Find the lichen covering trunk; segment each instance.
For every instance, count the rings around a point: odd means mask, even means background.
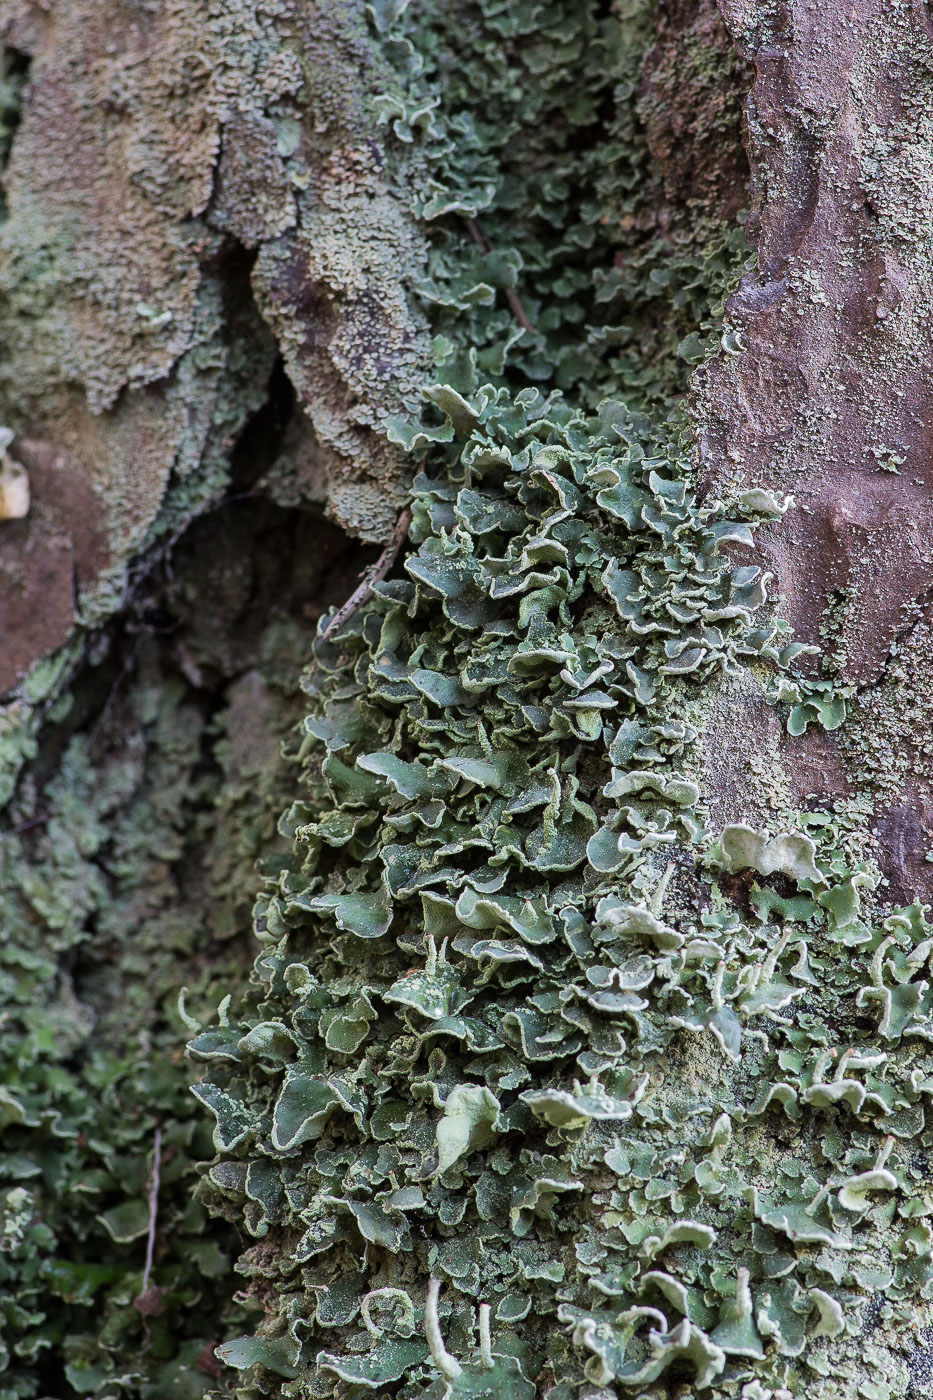
[[[436,1400],[889,1399],[922,1395],[933,1371],[933,1184],[925,1110],[933,1088],[926,638],[929,629],[930,35],[923,5],[521,0],[184,0],[148,7],[2,0],[2,89],[0,592],[0,1400],[125,1396]],[[403,517],[404,545],[350,613],[336,611]]]

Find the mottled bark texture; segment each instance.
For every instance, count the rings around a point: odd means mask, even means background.
[[[923,657],[928,651],[933,560],[933,335],[931,331],[933,175],[933,54],[929,7],[923,3],[750,3],[722,0],[721,12],[736,45],[755,70],[746,112],[754,207],[748,230],[759,260],[727,305],[728,348],[697,374],[697,412],[701,474],[709,490],[760,483],[793,495],[795,503],[765,544],[785,615],[800,639],[823,647],[826,673],[851,690],[849,726],[834,735],[812,730],[792,743],[782,761],[793,802],[870,792],[877,799],[873,827],[894,898],[929,897],[933,889],[933,801],[929,749],[933,697]],[[749,725],[749,751],[777,740],[763,710]]]
[[[16,134],[5,175],[0,368],[4,419],[17,435],[17,453],[31,473],[34,507],[26,521],[5,526],[0,544],[0,692],[9,691],[35,661],[68,639],[75,621],[99,622],[122,598],[131,562],[225,489],[232,443],[265,399],[276,355],[282,356],[304,412],[293,430],[293,499],[328,500],[334,518],[359,539],[381,540],[392,528],[405,475],[398,453],[376,429],[413,400],[426,349],[418,317],[407,305],[404,272],[420,260],[419,241],[399,200],[393,199],[368,102],[374,80],[373,54],[357,7],[194,3],[149,6],[4,0],[0,28],[17,93]]]

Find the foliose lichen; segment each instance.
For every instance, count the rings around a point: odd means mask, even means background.
[[[433,239],[422,295],[431,310],[438,376],[421,419],[392,425],[413,458],[411,547],[401,570],[333,637],[319,642],[304,684],[313,701],[299,750],[307,789],[283,819],[295,853],[255,908],[260,951],[246,1005],[192,1041],[219,1156],[205,1176],[201,1199],[240,1216],[253,1241],[237,1266],[268,1311],[263,1327],[219,1352],[245,1374],[242,1395],[452,1397],[741,1395],[745,1399],[906,1395],[909,1332],[926,1318],[933,1276],[922,1142],[932,1004],[924,971],[933,943],[923,908],[884,909],[858,802],[801,814],[771,833],[735,823],[716,833],[706,825],[694,744],[717,676],[747,665],[779,677],[802,651],[767,609],[767,580],[739,554],[784,504],[762,490],[726,504],[693,492],[688,428],[670,407],[678,342],[656,327],[670,266],[674,309],[705,319],[742,254],[689,255],[692,281],[656,241],[636,245],[637,285],[602,277],[627,223],[607,214],[606,190],[637,209],[644,160],[632,98],[648,13],[486,3],[419,18],[392,6],[377,18],[404,77],[381,105],[400,142],[421,141],[426,174],[414,197]],[[794,731],[841,723],[836,698],[817,683],[788,677],[773,690]],[[599,312],[618,291],[634,324],[613,330]]]
[[[248,1311],[232,1301],[228,1277],[239,1246],[235,1229],[195,1204],[196,1165],[212,1154],[211,1133],[191,1095],[183,1045],[199,1011],[205,1013],[246,974],[255,862],[275,863],[282,842],[274,828],[292,782],[276,736],[294,723],[302,708],[297,683],[307,624],[302,609],[320,595],[322,562],[338,537],[322,538],[320,522],[249,501],[229,504],[182,538],[126,616],[96,637],[94,651],[23,756],[23,772],[0,828],[0,1393],[7,1400],[48,1395],[198,1397],[220,1369],[212,1349],[250,1323]],[[179,1016],[179,985],[187,987]]]
[[[242,1333],[218,1348],[244,1396],[499,1400],[686,1396],[889,1400],[910,1393],[910,1337],[930,1323],[933,1251],[925,1118],[933,1005],[926,969],[933,942],[923,907],[886,908],[859,799],[781,817],[771,830],[709,821],[698,740],[720,683],[750,670],[795,730],[841,722],[836,692],[788,672],[798,654],[748,550],[785,503],[766,490],[701,501],[694,487],[690,420],[676,405],[689,364],[711,352],[744,353],[721,319],[722,299],[749,259],[740,229],[695,206],[686,226],[657,219],[664,186],[649,157],[640,80],[652,36],[650,6],[623,0],[611,8],[493,0],[424,8],[382,0],[371,7],[389,170],[376,181],[420,221],[425,263],[416,287],[435,365],[424,408],[367,423],[412,470],[410,546],[403,565],[316,653],[302,680],[309,702],[293,752],[304,783],[273,838],[268,813],[287,785],[264,743],[243,768],[249,732],[285,731],[293,716],[301,629],[272,627],[258,668],[223,670],[225,706],[212,714],[200,662],[181,647],[171,674],[134,668],[129,686],[139,750],[102,759],[75,716],[60,754],[45,746],[27,700],[9,712],[8,764],[26,772],[4,841],[9,1016],[2,1026],[12,1149],[3,1166],[5,1396],[201,1393],[205,1326]],[[233,930],[254,856],[268,858],[254,922],[261,949],[244,999],[235,958],[203,957],[196,914],[233,889]],[[207,1118],[182,1107],[175,959],[195,992],[180,1001]],[[154,1153],[163,1161],[154,1308],[141,1307]],[[236,1266],[246,1283],[230,1310],[225,1260],[234,1224],[250,1243]],[[185,889],[192,829],[209,852],[208,876]],[[111,971],[88,971],[88,935],[114,951]],[[265,705],[270,668],[287,694]],[[264,1314],[255,1328],[235,1316],[241,1306]],[[214,1162],[198,1137],[212,1118]]]

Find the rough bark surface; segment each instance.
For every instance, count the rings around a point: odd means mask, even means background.
[[[420,260],[419,236],[387,184],[379,132],[368,106],[375,61],[358,13],[346,6],[176,4],[151,10],[124,3],[44,6],[8,0],[0,14],[0,36],[23,63],[16,136],[5,177],[2,352],[3,411],[32,477],[35,509],[0,538],[0,627],[11,640],[0,659],[0,693],[10,690],[36,660],[68,638],[75,620],[100,621],[123,599],[129,564],[224,489],[231,445],[264,400],[276,353],[283,356],[306,416],[293,493],[328,502],[335,519],[359,538],[379,542],[392,531],[405,472],[400,455],[375,428],[412,401],[426,354],[423,330],[407,301],[403,271]]]
[[[702,472],[709,489],[756,482],[793,495],[795,503],[766,543],[785,614],[801,639],[824,646],[830,675],[855,691],[854,736],[798,740],[785,762],[793,798],[844,796],[866,786],[879,797],[875,826],[893,893],[902,899],[930,895],[933,797],[923,746],[930,722],[922,676],[909,714],[888,698],[889,669],[917,629],[926,637],[933,570],[933,488],[930,424],[933,407],[930,214],[933,65],[929,9],[924,3],[835,5],[784,3],[767,7],[722,0],[722,16],[756,76],[748,100],[747,136],[755,207],[750,229],[759,260],[728,304],[730,354],[716,357],[700,374]],[[893,754],[870,739],[881,727]]]

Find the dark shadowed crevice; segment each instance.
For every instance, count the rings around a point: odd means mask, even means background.
[[[6,218],[7,206],[3,178],[5,174],[14,138],[19,125],[23,90],[28,79],[30,64],[29,56],[14,47],[0,45],[0,223]]]
[[[233,247],[221,266],[232,342],[240,341],[244,376],[252,363],[266,363],[267,392],[229,450],[226,490],[192,518],[169,500],[166,528],[136,565],[121,611],[84,639],[83,658],[70,678],[66,702],[52,708],[0,832],[0,882],[4,935],[0,956],[0,989],[7,1000],[4,1034],[22,1038],[10,1091],[58,1112],[54,1174],[27,1183],[30,1206],[45,1233],[33,1250],[30,1308],[68,1341],[13,1364],[24,1392],[70,1400],[96,1386],[97,1336],[105,1330],[113,1373],[149,1368],[181,1400],[196,1400],[216,1370],[212,1347],[252,1324],[231,1297],[230,1269],[243,1244],[226,1220],[210,1219],[192,1200],[199,1165],[212,1155],[211,1133],[188,1086],[195,1072],[182,1054],[187,1030],[177,1010],[179,988],[189,988],[187,1015],[209,1018],[223,993],[243,984],[254,956],[250,911],[261,871],[272,874],[287,845],[277,833],[279,815],[296,793],[294,767],[281,750],[306,708],[297,683],[322,611],[345,601],[375,551],[361,548],[297,492],[283,505],[273,479],[284,441],[295,438],[294,397],[282,368],[251,352],[250,255]],[[145,1325],[132,1300],[139,1289],[147,1240],[140,1230],[156,1129],[162,1133],[162,1179],[152,1278],[166,1293]],[[40,1118],[7,1128],[0,1197],[9,1186],[8,1162],[46,1160],[45,1129]]]
[[[908,1400],[928,1400],[933,1394],[933,1329],[927,1328],[920,1333],[920,1339],[925,1344],[910,1351],[907,1356],[907,1364],[909,1379]]]
[[[108,806],[110,827],[167,782],[158,753],[172,742],[173,725],[187,740],[171,758],[173,797],[161,816],[185,836],[176,855],[163,860],[157,876],[159,908],[180,900],[193,920],[205,915],[222,940],[239,933],[251,958],[249,907],[255,887],[254,862],[245,851],[242,866],[225,874],[237,891],[226,898],[205,887],[212,849],[218,845],[218,805],[238,782],[257,810],[264,800],[266,833],[274,847],[274,824],[292,794],[293,782],[279,747],[303,712],[297,684],[321,614],[345,601],[377,550],[357,544],[312,505],[278,503],[268,487],[295,410],[294,393],[279,361],[271,373],[266,400],[248,421],[231,452],[228,491],[139,562],[124,608],[86,640],[83,661],[70,682],[67,714],[44,728],[37,754],[25,771],[6,824],[22,828],[24,846],[38,862],[49,822],[57,819],[55,781],[76,744],[104,787],[116,769],[132,768],[133,778],[120,784],[121,798]],[[85,992],[99,984],[121,949],[92,943],[83,945],[73,969]],[[112,840],[105,839],[93,858],[113,894],[128,874]],[[232,845],[248,814],[229,812],[225,839]],[[171,714],[166,734],[158,738],[161,705]],[[84,931],[92,939],[98,930],[92,915]],[[210,938],[198,950],[201,959],[209,948]]]
[[[732,222],[748,200],[749,164],[743,141],[743,106],[754,76],[750,67],[736,51],[714,0],[667,0],[655,10],[656,41],[645,58],[638,100],[639,114],[644,125],[654,179],[652,203],[659,229],[689,237],[698,222],[711,218]]]

